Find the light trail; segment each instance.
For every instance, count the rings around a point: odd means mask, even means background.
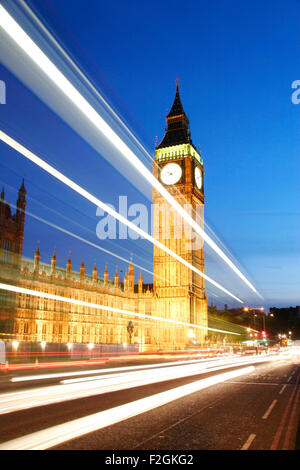
[[[114,146],[127,160],[170,204],[183,218],[203,239],[248,286],[254,292],[260,297],[262,297],[256,289],[245,276],[228,257],[183,208],[154,176],[132,151],[113,130],[72,84],[34,42],[7,11],[0,4],[0,25],[3,29],[23,51],[47,76],[84,115]]]
[[[127,259],[90,241],[62,227],[49,221],[34,214],[26,210],[26,215],[31,217],[38,221],[72,237],[101,251],[113,257],[129,264],[132,263],[133,266],[139,269],[163,280],[168,281],[168,280],[156,274],[152,271],[134,262],[130,259]],[[9,203],[12,208],[17,209],[16,205],[12,203]],[[182,287],[179,284],[178,287]]]
[[[137,366],[117,367],[97,369],[85,371],[79,371],[67,372],[48,374],[44,374],[28,376],[15,377],[11,378],[11,382],[23,382],[30,381],[51,379],[67,377],[96,375],[100,373],[103,374],[110,372],[116,372],[137,370],[148,369],[160,368],[175,365],[173,366],[205,362],[215,361],[217,359],[197,359],[193,360],[185,361],[175,361],[163,363]]]
[[[61,384],[41,387],[13,392],[4,393],[0,395],[0,414],[7,414],[26,409],[74,400],[92,396],[96,396],[104,394],[147,385],[157,383],[205,374],[227,369],[274,360],[274,358],[245,358],[228,361],[224,361],[224,363],[215,365],[199,364],[193,364],[174,366],[145,370],[141,370],[129,371],[104,375],[93,380],[93,377],[85,378],[80,383],[79,379],[75,382],[69,381],[62,382]]]
[[[236,371],[227,372],[172,389],[113,408],[65,423],[55,426],[0,444],[0,450],[44,450],[58,445],[68,440],[77,438],[83,435],[112,425],[141,414],[209,387],[251,372],[255,370],[254,366],[249,366]]]
[[[182,366],[168,368],[164,368],[163,371],[155,370],[155,374],[151,371],[146,370],[130,372],[109,374],[102,377],[93,382],[90,378],[81,383],[76,382],[37,388],[15,392],[6,393],[0,395],[0,414],[6,414],[26,409],[72,400],[119,391],[145,385],[156,383],[207,373],[234,367],[235,366],[231,364],[210,368],[208,371],[205,366],[200,367]],[[242,363],[235,365],[237,366],[244,365]]]
[[[97,207],[99,207],[112,216],[150,242],[199,275],[219,289],[236,300],[240,303],[244,302],[215,281],[164,245],[149,234],[117,212],[112,208],[77,184],[73,181],[50,165],[16,141],[2,131],[0,131],[0,139],[23,156],[34,163],[48,173],[79,194],[92,203]],[[0,7],[0,13],[1,11],[1,5]]]
[[[132,263],[133,266],[153,276],[170,283],[170,280],[165,278],[142,266],[132,261],[132,259],[127,259],[88,240],[68,230],[34,214],[26,209],[26,215],[31,217],[38,221],[72,237],[105,253],[120,260],[129,264]],[[183,286],[179,284],[175,284],[176,287],[179,287],[187,291],[192,293],[193,292],[187,289]],[[12,203],[8,204],[15,209],[17,209],[16,205]],[[213,296],[218,297],[217,295],[210,293],[210,295],[215,295]],[[32,199],[36,202],[38,201]],[[87,230],[84,226],[83,228]],[[75,222],[71,220],[71,222]]]
[[[52,300],[55,300],[72,304],[77,305],[93,308],[100,310],[104,310],[136,317],[143,318],[151,319],[184,326],[218,332],[223,333],[236,335],[240,336],[240,333],[230,332],[227,330],[222,330],[216,329],[194,324],[179,321],[161,317],[134,312],[129,311],[112,307],[88,302],[61,296],[44,292],[16,286],[8,284],[0,283],[0,289],[12,292],[35,296],[36,297],[40,297]]]
[[[126,130],[130,136],[140,148],[147,157],[152,161],[151,155],[149,153],[146,149],[130,129],[122,120],[119,116],[104,98],[95,87],[78,66],[66,52],[59,43],[48,30],[43,24],[37,16],[27,5],[24,0],[20,0],[20,3],[24,9],[31,17],[34,22],[38,24],[40,28],[43,32],[60,52],[66,60],[67,60],[80,76],[81,78],[88,86],[97,97],[105,106],[122,127]]]
[[[239,357],[234,359],[233,358],[223,359],[225,358],[216,359],[209,361],[194,361],[197,366],[195,369],[196,374],[201,373],[208,373],[214,371],[222,370],[228,368],[235,367],[255,362],[257,360],[249,360],[249,358],[241,358]],[[97,381],[101,380],[103,376],[99,376],[87,377],[67,379],[61,381],[61,384],[73,384],[85,382],[90,382]],[[174,369],[176,372],[175,376],[178,377],[178,370]],[[193,368],[191,368],[190,374],[193,375]],[[168,370],[166,376],[168,378]],[[160,371],[157,372],[160,373]]]

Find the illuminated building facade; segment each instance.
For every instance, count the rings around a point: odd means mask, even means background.
[[[188,344],[204,344],[207,333],[207,303],[203,278],[154,246],[154,284],[145,287],[140,273],[137,285],[132,260],[122,281],[117,270],[112,281],[106,265],[103,276],[99,279],[96,263],[91,274],[87,274],[83,260],[79,272],[73,271],[70,253],[64,269],[58,266],[55,249],[50,264],[42,263],[39,244],[33,260],[21,258],[24,229],[26,193],[23,181],[19,194],[16,216],[11,216],[6,208],[7,218],[1,219],[0,234],[2,259],[0,277],[4,283],[14,278],[20,287],[90,303],[202,326],[204,329],[193,329],[170,323],[102,310],[91,307],[17,293],[8,304],[6,295],[1,290],[0,331],[5,339],[14,339],[21,341],[82,344],[117,344],[128,343],[139,344],[140,350],[185,348]],[[182,106],[177,85],[175,99],[171,110],[167,117],[167,128],[163,140],[155,149],[153,172],[181,205],[189,204],[194,218],[203,226],[204,191],[203,186],[203,164],[199,153],[191,142],[189,123]],[[187,227],[182,230],[180,222],[171,211],[165,218],[164,203],[157,191],[153,191],[154,213],[154,236],[181,257],[204,272],[204,245],[193,247],[192,236]],[[18,221],[18,227],[13,231],[14,224],[6,222],[9,218],[13,221]],[[8,252],[16,254],[15,261],[8,257]],[[131,332],[128,326],[130,319],[134,328]],[[13,319],[8,329],[6,318]],[[11,227],[11,233],[5,227]]]
[[[156,148],[153,168],[154,174],[169,191],[177,202],[186,209],[203,229],[204,191],[204,177],[203,162],[199,153],[192,142],[189,127],[189,121],[184,111],[179,94],[179,88],[177,83],[175,99],[172,107],[167,116],[167,124],[165,134],[161,142]],[[207,302],[205,291],[204,278],[190,269],[154,245],[154,290],[159,300],[159,309],[162,316],[207,327]],[[200,271],[204,273],[204,251],[203,240],[192,233],[190,227],[182,223],[182,218],[167,206],[162,197],[157,191],[153,189],[154,213],[154,236],[163,244]],[[192,333],[195,340],[199,343],[204,342],[207,331],[196,328]]]

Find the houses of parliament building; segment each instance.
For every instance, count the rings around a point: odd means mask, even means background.
[[[207,336],[207,300],[205,294],[204,278],[155,245],[153,253],[153,285],[144,285],[141,273],[135,273],[132,258],[123,280],[117,270],[110,277],[107,266],[100,271],[96,261],[91,274],[87,274],[83,260],[78,273],[73,270],[70,252],[64,268],[56,257],[55,248],[50,263],[41,262],[40,248],[38,244],[33,260],[22,257],[26,210],[26,190],[24,179],[19,190],[15,214],[5,199],[5,190],[0,193],[0,283],[13,284],[26,289],[85,302],[85,305],[22,293],[0,290],[0,340],[11,341],[98,345],[136,344],[140,351],[164,349],[183,349],[189,344],[204,344]],[[192,143],[188,120],[182,105],[177,84],[174,102],[167,116],[167,124],[163,140],[154,148],[153,173],[181,205],[190,204],[194,218],[199,213],[203,224],[204,192],[203,163],[199,152]],[[161,212],[162,196],[153,188],[154,218],[154,237],[186,261],[204,273],[204,245],[194,248],[188,243],[190,235],[184,232],[180,237],[176,236],[178,220],[172,214],[169,220],[169,237],[165,237],[165,219]],[[126,310],[132,314],[116,312],[112,309]],[[95,305],[105,307],[99,309]]]

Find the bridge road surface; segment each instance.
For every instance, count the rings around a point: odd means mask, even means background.
[[[273,361],[255,364],[252,371],[190,394],[141,414],[70,440],[66,439],[52,449],[133,450],[243,450],[296,449],[299,444],[299,399],[300,363],[299,356],[285,357]],[[125,404],[210,377],[214,377],[231,369],[226,369],[185,377],[80,398],[41,406],[0,414],[0,448],[5,448],[5,443],[24,436],[68,422]],[[62,378],[42,381],[37,385],[35,381],[23,382],[11,382],[11,374],[0,378],[0,398],[13,391],[32,390],[37,387],[43,387],[46,391],[54,384],[59,384]],[[47,374],[56,373],[48,370]]]

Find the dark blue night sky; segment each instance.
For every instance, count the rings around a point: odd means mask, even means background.
[[[105,2],[101,0],[30,0],[29,4],[81,66],[152,154],[156,135],[160,141],[164,132],[166,111],[173,103],[177,73],[184,108],[189,117],[193,142],[200,145],[205,167],[206,221],[243,267],[265,298],[264,305],[300,305],[300,197],[299,120],[300,106],[292,103],[292,82],[300,78],[299,56],[300,36],[300,3],[295,0],[281,1],[253,0],[248,2],[239,0],[197,1],[123,1]],[[31,149],[107,202],[117,205],[118,195],[127,194],[130,202],[145,202],[145,196],[138,191],[90,146],[4,67],[0,65],[0,79],[5,81],[7,88],[7,104],[0,107],[0,123],[3,130],[17,137]],[[93,206],[65,188],[1,143],[0,148],[0,185],[5,184],[8,201],[14,201],[24,173],[28,195],[28,210],[97,244],[95,231],[98,220]],[[64,266],[70,248],[74,268],[78,269],[84,254],[87,271],[91,271],[95,257],[100,275],[107,260],[112,278],[116,265],[125,270],[124,264],[28,216],[23,254],[31,258],[39,239],[42,261],[48,263],[55,245],[59,264]],[[152,248],[144,241],[134,242],[129,240],[121,244],[117,241],[105,241],[104,247],[129,259],[131,252],[136,253],[136,262],[151,269]],[[221,302],[231,304],[230,299],[221,297]]]

